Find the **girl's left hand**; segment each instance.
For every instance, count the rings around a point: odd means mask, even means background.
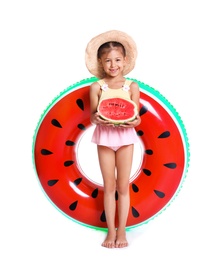
[[[141,122],[141,119],[139,115],[135,117],[137,118],[136,119],[132,121],[124,123],[125,124],[120,124],[119,127],[122,127],[129,128],[138,126]]]

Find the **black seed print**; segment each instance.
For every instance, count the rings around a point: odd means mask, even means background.
[[[103,211],[101,215],[100,219],[102,222],[106,222],[106,220],[105,211]]]
[[[152,155],[153,153],[154,152],[150,149],[146,149],[148,150],[145,150],[145,153],[149,155]]]
[[[68,146],[74,146],[76,144],[72,141],[68,140],[64,143]]]
[[[72,203],[69,207],[70,210],[74,211],[76,209],[78,202],[79,201],[76,201]]]
[[[79,179],[74,180],[74,182],[73,182],[76,186],[80,184],[82,180],[82,178],[77,178]]]
[[[170,132],[168,131],[166,131],[164,132],[157,137],[159,138],[166,138],[170,136]]]
[[[175,164],[177,163],[168,163],[164,164],[164,166],[171,169],[175,169],[177,165]]]
[[[65,167],[67,167],[73,164],[75,162],[70,160],[69,161],[65,161],[64,164]]]
[[[98,188],[96,188],[92,193],[92,195],[91,193],[92,198],[96,198],[98,195]]]
[[[54,153],[46,149],[41,149],[41,154],[44,155],[49,155]]]
[[[77,99],[76,102],[79,108],[84,111],[84,104],[82,99]]]
[[[157,190],[154,190],[155,194],[160,198],[164,198],[165,197],[165,193],[162,192]]]
[[[143,136],[144,134],[144,132],[142,130],[138,130],[140,131],[137,131],[137,135],[139,136]]]
[[[55,180],[50,180],[47,182],[49,186],[52,186],[56,184],[59,180],[57,179],[53,179]]]
[[[78,124],[78,128],[82,130],[85,130],[87,128],[82,124]]]
[[[116,190],[115,195],[115,199],[117,202],[118,198],[118,192]]]
[[[132,213],[133,217],[137,218],[138,217],[140,216],[139,212],[133,207],[132,208]]]
[[[51,121],[52,125],[56,126],[54,127],[62,128],[61,124],[57,121],[59,120],[53,119]]]
[[[140,117],[141,116],[147,112],[148,110],[149,109],[145,106],[142,106],[139,112]]]
[[[151,171],[147,169],[143,169],[144,174],[147,174],[145,175],[150,176],[151,175]]]
[[[132,184],[132,189],[135,193],[139,191],[139,188],[136,186],[138,185]]]

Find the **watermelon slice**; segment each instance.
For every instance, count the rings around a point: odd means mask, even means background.
[[[119,124],[134,120],[138,114],[137,105],[131,100],[120,98],[108,98],[106,99],[102,99],[99,104],[97,109],[101,117],[102,118],[106,120],[110,121],[115,124]]]

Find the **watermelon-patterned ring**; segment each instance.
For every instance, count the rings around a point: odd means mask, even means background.
[[[93,77],[81,81],[69,87],[59,94],[46,109],[40,119],[36,128],[33,139],[33,163],[39,181],[46,195],[53,205],[65,215],[78,223],[91,227],[103,229],[107,227],[106,222],[103,204],[103,187],[87,178],[82,172],[77,161],[77,152],[76,147],[82,134],[91,126],[90,120],[89,85],[98,79]],[[127,229],[146,223],[164,210],[176,196],[182,186],[183,181],[186,175],[189,163],[189,146],[186,131],[182,121],[175,109],[160,93],[149,86],[132,78],[132,80],[137,82],[140,88],[140,114],[142,122],[136,129],[138,135],[143,145],[142,163],[135,175],[135,177],[130,179],[130,208],[127,223]],[[119,198],[115,195],[115,201]]]

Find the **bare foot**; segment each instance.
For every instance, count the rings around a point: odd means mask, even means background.
[[[110,233],[109,231],[106,237],[106,238],[102,244],[103,247],[111,248],[115,248],[115,242],[116,236],[116,232]]]
[[[128,242],[126,238],[126,234],[125,231],[120,232],[118,231],[117,230],[117,235],[115,245],[116,248],[121,248],[126,247],[128,246]]]

